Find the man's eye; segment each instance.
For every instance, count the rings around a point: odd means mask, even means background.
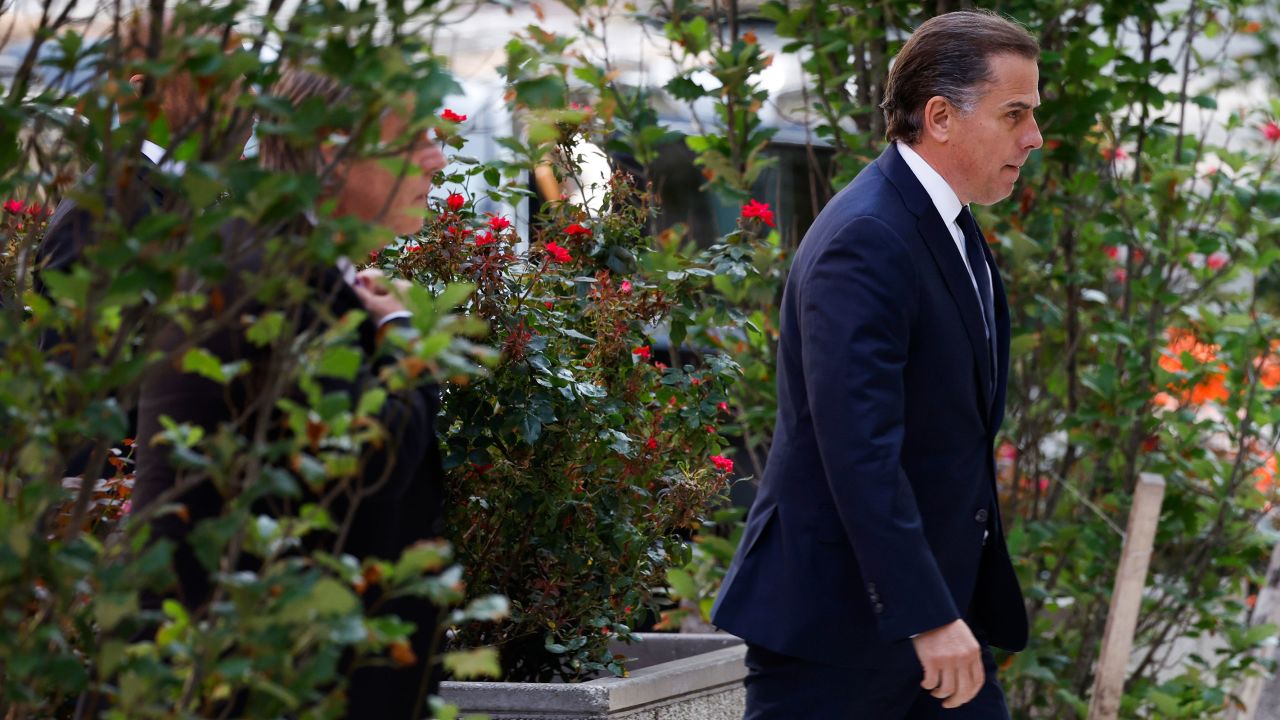
[[[1007,116],[1011,119],[1017,119],[1021,117],[1021,111],[1017,110],[1008,113]]]

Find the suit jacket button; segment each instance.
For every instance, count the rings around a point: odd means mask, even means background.
[[[877,602],[873,605],[873,609],[876,614],[880,614],[884,612],[884,607],[882,603]]]
[[[974,518],[976,522],[981,523],[986,523],[988,519],[988,510],[984,508],[977,511]]]

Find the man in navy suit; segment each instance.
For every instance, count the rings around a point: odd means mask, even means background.
[[[747,720],[807,720],[1010,717],[988,645],[1020,651],[1029,635],[1023,601],[1005,543],[996,494],[993,445],[1003,414],[1008,365],[1009,315],[1002,283],[968,203],[991,204],[1010,196],[1024,161],[1043,142],[1032,112],[1038,104],[1038,43],[1024,28],[991,13],[964,11],[938,16],[921,25],[896,58],[884,93],[889,147],[825,208],[800,244],[782,302],[774,445],[739,549],[713,610],[714,623],[748,641]]]

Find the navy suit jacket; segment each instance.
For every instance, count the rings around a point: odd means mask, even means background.
[[[711,614],[716,625],[768,650],[813,661],[855,667],[874,665],[894,644],[963,617],[993,646],[1022,650],[1028,633],[1023,598],[1008,554],[998,512],[993,446],[1002,419],[1008,368],[1009,314],[1002,283],[984,242],[994,288],[998,356],[993,392],[987,340],[979,302],[961,255],[934,204],[893,144],[826,206],[800,244],[783,296],[777,377],[778,413],[768,462],[736,556]]]

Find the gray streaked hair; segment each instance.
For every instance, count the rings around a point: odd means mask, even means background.
[[[272,85],[270,94],[282,100],[295,110],[312,98],[319,98],[326,107],[342,106],[350,100],[351,90],[333,78],[313,72],[291,67],[285,71],[277,82]],[[272,133],[263,135],[259,142],[259,162],[262,167],[269,170],[301,174],[313,173],[319,176],[323,174],[326,163],[321,150],[320,142],[300,144],[284,136]]]
[[[943,14],[926,21],[914,32],[897,56],[890,71],[881,108],[886,116],[886,138],[891,141],[898,140],[914,146],[919,140],[923,127],[924,107],[931,98],[940,96],[965,114],[972,112],[981,96],[983,86],[992,80],[989,58],[996,55],[1010,54],[1038,61],[1040,50],[1038,42],[1022,25],[987,10],[967,10]]]

